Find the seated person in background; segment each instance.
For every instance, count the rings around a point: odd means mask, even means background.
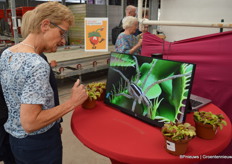
[[[116,52],[125,53],[129,54],[140,55],[140,50],[142,43],[142,39],[138,40],[133,34],[135,33],[137,28],[138,28],[138,19],[134,17],[130,16],[128,16],[124,18],[122,22],[123,24],[123,29],[125,29],[125,31],[119,34],[118,38],[117,38],[115,46],[115,50]]]
[[[151,25],[146,25],[141,23],[139,26],[141,27],[139,28],[142,32],[142,33],[136,36],[138,40],[143,38],[143,34],[149,32],[149,26]],[[145,18],[144,17],[143,21],[149,20]]]

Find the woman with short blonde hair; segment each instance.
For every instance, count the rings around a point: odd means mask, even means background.
[[[25,39],[21,42],[5,50],[0,59],[0,79],[6,103],[8,107],[8,119],[4,126],[5,130],[10,134],[10,143],[13,154],[17,164],[46,164],[50,163],[55,164],[62,164],[62,145],[59,122],[61,117],[70,112],[83,103],[88,98],[84,85],[81,84],[79,78],[72,87],[70,98],[61,105],[55,106],[54,93],[49,81],[50,75],[50,66],[39,54],[46,52],[56,52],[57,48],[65,44],[65,38],[67,31],[74,21],[74,17],[69,8],[57,2],[47,2],[39,5],[33,10],[24,15],[22,23],[22,32]]]
[[[134,24],[138,23],[138,19],[136,17],[130,16],[126,16],[128,17],[123,18],[122,22],[123,26],[122,24],[123,29],[129,28],[133,26],[134,26]]]
[[[142,43],[142,39],[139,40],[133,35],[136,31],[138,27],[138,19],[132,16],[128,16],[124,18],[123,17],[122,23],[123,23],[122,27],[126,30],[124,32],[120,33],[117,39],[115,44],[115,48],[116,52],[125,53],[129,54],[140,55],[140,50]]]

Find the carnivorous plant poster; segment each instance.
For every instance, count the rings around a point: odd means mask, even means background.
[[[195,66],[194,64],[158,59],[126,54],[112,53],[111,56],[107,82],[107,86],[106,101],[119,107],[123,110],[127,110],[131,113],[135,113],[155,122],[160,122],[164,123],[177,121],[182,122],[185,116],[185,110],[187,97],[189,96],[189,91],[191,87],[191,81]]]

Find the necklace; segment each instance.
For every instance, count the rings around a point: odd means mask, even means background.
[[[35,51],[35,47],[29,44],[27,44],[22,42],[19,44],[23,44],[22,45],[30,47],[34,49]]]

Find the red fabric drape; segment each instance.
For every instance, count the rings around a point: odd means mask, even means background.
[[[149,56],[154,53],[163,53],[163,58],[165,59],[181,61],[188,62],[196,64],[196,70],[193,84],[192,93],[204,97],[211,99],[215,105],[219,106],[231,119],[232,117],[232,78],[231,74],[232,70],[232,31],[227,31],[227,32],[212,34],[193,38],[172,42],[168,42],[163,40],[152,34],[148,33],[144,34],[143,38],[142,51],[142,56]]]
[[[142,51],[142,55],[149,56],[154,53],[162,53],[164,59],[174,60],[188,62],[196,64],[196,70],[193,84],[192,93],[204,97],[211,99],[213,103],[222,109],[227,115],[232,120],[232,78],[231,74],[232,70],[232,31],[227,31],[227,32],[212,34],[188,39],[172,42],[168,42],[161,39],[156,36],[149,33],[144,34],[143,38]],[[222,152],[219,154],[224,155],[231,155],[232,151],[232,141],[229,146]],[[215,160],[211,160],[211,164],[226,164],[228,161],[228,159],[219,159]],[[208,161],[202,162],[207,164]]]

